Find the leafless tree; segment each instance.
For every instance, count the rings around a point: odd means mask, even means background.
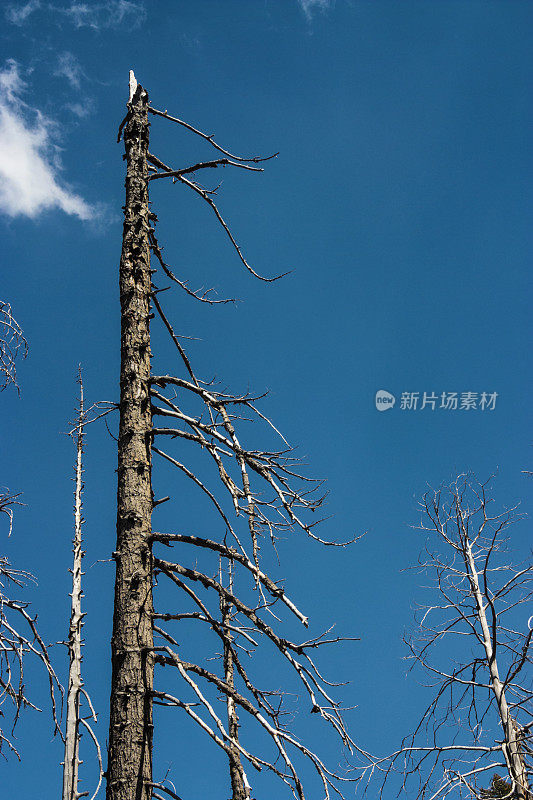
[[[51,662],[47,648],[37,629],[36,618],[31,616],[27,609],[29,605],[26,601],[13,599],[13,593],[35,579],[30,573],[13,567],[6,557],[0,557],[0,698],[1,716],[4,721],[12,719],[8,729],[0,728],[0,753],[4,744],[20,759],[20,756],[13,742],[13,734],[22,709],[31,708],[37,711],[41,710],[29,698],[24,675],[25,658],[29,654],[37,658],[43,666],[48,678],[55,733],[61,733],[56,712],[56,692],[61,693],[61,688]],[[12,708],[11,714],[6,710],[9,704]]]
[[[24,359],[27,353],[27,342],[20,327],[12,315],[11,306],[4,301],[0,301],[0,392],[10,385],[19,390],[16,375],[16,359],[20,353]],[[20,504],[20,493],[13,494],[6,489],[0,492],[0,514],[5,514],[9,519],[9,535],[12,531],[13,519],[13,507]]]
[[[525,800],[532,797],[530,778],[532,765],[531,732],[532,719],[531,646],[533,618],[528,616],[533,568],[530,564],[515,567],[511,561],[508,532],[510,525],[518,518],[516,507],[497,512],[491,497],[491,480],[481,484],[470,474],[458,476],[451,485],[426,493],[421,503],[422,517],[419,528],[428,534],[426,548],[420,560],[420,568],[434,580],[433,599],[420,612],[418,634],[406,640],[414,667],[419,668],[428,676],[435,693],[415,730],[392,757],[386,777],[392,779],[392,768],[404,765],[403,789],[410,797],[435,799],[451,796],[483,798],[504,796],[510,800]],[[495,776],[489,789],[484,788],[490,781],[491,773]]]
[[[325,545],[340,546],[347,544],[323,541],[307,518],[322,506],[321,483],[304,475],[286,441],[258,407],[258,397],[230,392],[200,379],[160,302],[161,291],[149,260],[153,253],[160,275],[203,303],[230,302],[214,299],[210,291],[196,291],[178,277],[164,259],[155,232],[156,216],[149,207],[149,184],[164,178],[187,188],[208,205],[245,268],[258,279],[272,282],[252,269],[214,200],[216,189],[206,189],[197,180],[201,170],[229,167],[260,171],[263,158],[233,156],[208,135],[176,117],[150,106],[147,93],[131,73],[128,112],[118,131],[125,144],[127,168],[124,233],[120,272],[122,327],[120,416],[118,443],[118,503],[115,602],[112,645],[112,675],[107,800],[139,800],[179,796],[173,783],[152,777],[153,704],[178,710],[197,724],[228,757],[233,800],[249,800],[253,781],[250,771],[271,771],[299,799],[306,797],[297,758],[306,759],[318,777],[325,798],[344,795],[342,787],[354,778],[350,772],[331,768],[291,730],[280,687],[259,688],[245,659],[259,649],[276,653],[301,687],[310,712],[330,726],[347,750],[366,757],[346,731],[339,701],[331,695],[334,684],[322,675],[313,653],[342,639],[327,633],[294,642],[279,632],[281,621],[272,607],[283,608],[306,628],[309,622],[283,588],[263,570],[260,547],[295,529]],[[192,532],[152,530],[152,510],[170,498],[155,499],[152,489],[152,453],[190,483],[190,492],[202,494],[218,516],[220,533],[205,536]],[[175,123],[209,143],[222,157],[177,169],[149,151],[149,114]],[[154,376],[150,364],[150,323],[152,308],[175,346],[180,370]],[[184,628],[180,641],[187,642],[186,626],[194,623],[212,634],[213,647],[200,658],[190,659],[169,626],[178,624]],[[247,419],[257,420],[281,443],[265,450],[244,445],[239,427]],[[265,752],[251,752],[239,730],[237,710],[248,726],[255,725],[265,738]],[[175,690],[160,687],[160,669],[154,685],[154,665],[174,674]],[[177,547],[177,560],[166,560],[154,547]],[[215,708],[220,695],[226,699],[227,724]],[[227,570],[216,570],[219,558],[228,565],[230,578],[223,580]],[[208,658],[219,658],[220,670],[205,666]],[[154,592],[167,608],[154,608]],[[204,458],[205,468],[194,466],[199,455]],[[169,449],[179,442],[180,452]],[[191,460],[191,447],[199,451]]]
[[[83,517],[83,465],[84,429],[87,419],[87,413],[85,409],[82,377],[80,368],[78,379],[80,390],[79,405],[74,427],[71,432],[76,444],[75,488],[73,554],[71,608],[68,642],[69,662],[69,674],[66,701],[66,717],[62,800],[77,800],[89,792],[79,792],[80,741],[83,729],[87,732],[96,748],[99,769],[98,782],[91,800],[98,794],[103,775],[102,759],[100,745],[89,720],[96,721],[97,717],[89,695],[84,687],[82,676],[82,649],[83,645],[82,632],[84,616],[82,609],[82,559],[84,555],[82,548],[83,544],[82,527],[85,521]],[[87,707],[87,713],[84,717],[81,710],[83,702]]]
[[[30,699],[25,681],[24,668],[26,656],[34,657],[42,664],[48,679],[54,728],[54,733],[61,733],[56,712],[56,693],[62,694],[62,690],[52,665],[47,648],[39,633],[35,617],[28,612],[28,601],[15,599],[15,593],[25,587],[28,582],[35,582],[35,578],[28,572],[14,567],[6,556],[0,556],[0,715],[2,719],[0,730],[0,753],[7,748],[20,758],[14,743],[14,731],[22,709],[29,708],[41,711]],[[0,391],[12,384],[18,391],[15,363],[18,355],[25,356],[27,351],[26,341],[18,324],[13,317],[10,304],[0,301]],[[9,518],[8,536],[13,530],[13,507],[21,505],[20,494],[5,490],[0,492],[0,513]],[[3,726],[7,721],[8,727]]]
[[[13,527],[14,506],[22,505],[21,500],[20,502],[21,493],[10,493],[9,490],[0,491],[0,513],[7,516],[9,520],[9,526],[8,535],[11,535]]]
[[[19,325],[13,316],[10,304],[0,300],[0,391],[4,389],[9,385],[13,385],[18,389],[16,370],[16,363],[17,357],[25,358],[27,354],[27,342]]]

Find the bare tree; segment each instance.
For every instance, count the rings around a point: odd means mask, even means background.
[[[0,391],[4,389],[10,384],[15,386],[18,390],[16,371],[16,361],[19,356],[25,358],[28,350],[27,343],[22,331],[19,325],[13,316],[10,304],[0,300]]]
[[[150,335],[149,326],[151,279],[150,270],[147,154],[148,150],[147,95],[135,82],[133,75],[130,79],[130,97],[124,135],[127,165],[125,217],[120,273],[121,331],[120,413],[118,448],[117,542],[115,554],[116,572],[112,642],[112,672],[107,793],[109,800],[144,800],[151,795],[152,709],[153,665],[151,519],[152,504],[150,443],[152,426],[149,393],[150,367]]]
[[[285,439],[257,406],[260,398],[224,390],[200,379],[162,306],[149,256],[153,253],[160,275],[200,302],[212,304],[231,301],[214,299],[210,291],[194,291],[165,262],[155,232],[156,217],[149,207],[149,183],[163,178],[186,187],[208,205],[245,268],[258,279],[272,282],[252,269],[214,200],[216,189],[207,189],[198,182],[197,174],[205,169],[238,168],[259,172],[262,157],[237,157],[190,124],[150,106],[147,93],[130,72],[130,100],[117,138],[124,140],[127,166],[124,233],[120,272],[122,323],[120,419],[119,434],[117,547],[114,555],[117,570],[112,648],[112,677],[107,800],[147,800],[151,797],[180,797],[174,784],[152,777],[153,704],[179,710],[197,725],[228,757],[233,800],[248,800],[252,795],[249,770],[272,772],[296,798],[306,797],[296,758],[304,758],[318,777],[325,798],[341,794],[344,783],[354,780],[349,771],[331,768],[290,729],[282,688],[259,688],[243,658],[263,648],[281,659],[303,691],[310,712],[330,726],[347,750],[366,758],[346,730],[339,701],[332,696],[333,683],[324,677],[311,653],[343,639],[327,632],[304,641],[292,640],[278,632],[281,621],[272,608],[281,607],[307,628],[308,621],[279,582],[272,579],[261,565],[261,547],[266,540],[275,548],[277,537],[296,530],[325,545],[342,546],[349,544],[324,541],[306,518],[322,506],[321,483],[303,474]],[[152,489],[152,454],[175,469],[188,485],[211,505],[219,521],[219,535],[204,536],[180,531],[153,531],[152,510],[170,498],[155,499]],[[149,151],[149,114],[171,121],[209,143],[222,157],[177,169]],[[175,346],[181,373],[153,375],[150,366],[150,323],[152,307]],[[167,624],[200,625],[212,634],[213,648],[190,659]],[[238,430],[242,421],[250,418],[262,423],[281,444],[261,450],[245,446]],[[240,735],[237,708],[249,727],[255,725],[264,736],[265,752],[251,752]],[[154,682],[154,665],[172,670],[177,688],[171,692]],[[152,550],[159,546],[176,547],[179,561],[169,561]],[[220,558],[229,566],[231,578],[226,586],[215,565]],[[227,725],[215,708],[220,694],[226,701]],[[202,454],[206,467],[193,467],[198,456],[189,460],[192,447]],[[220,671],[204,665],[208,658],[220,659]],[[154,589],[167,607],[154,610]],[[169,450],[173,442],[180,444],[180,453]]]
[[[0,727],[0,754],[4,745],[21,759],[13,741],[15,728],[22,710],[29,707],[41,711],[30,699],[25,682],[24,671],[27,656],[34,657],[41,663],[47,675],[49,686],[54,732],[62,735],[56,712],[56,693],[62,694],[62,689],[51,663],[47,647],[40,635],[37,626],[37,618],[30,615],[28,601],[15,599],[14,593],[26,586],[28,582],[36,582],[32,573],[15,568],[6,556],[0,556],[0,709],[0,715],[3,721],[11,720],[8,728]],[[10,304],[0,301],[0,391],[12,384],[18,391],[15,362],[19,355],[26,357],[27,344],[21,329],[12,314]],[[20,494],[5,490],[0,492],[0,514],[7,515],[9,522],[8,536],[12,534],[14,506],[21,505]],[[11,705],[11,714],[5,709]]]
[[[0,713],[3,720],[12,719],[9,729],[0,728],[0,753],[4,744],[20,759],[20,756],[13,742],[13,734],[21,712],[25,708],[42,711],[30,700],[24,677],[24,668],[25,660],[28,655],[36,657],[42,665],[47,675],[54,723],[54,733],[62,734],[56,714],[56,693],[62,690],[52,665],[47,648],[37,629],[36,618],[29,614],[27,601],[13,599],[13,592],[35,579],[31,573],[14,568],[6,557],[0,557],[0,708],[8,704],[12,706],[12,715],[2,709]]]
[[[418,527],[429,535],[419,566],[434,580],[435,599],[422,609],[418,633],[407,641],[414,667],[421,668],[435,688],[435,693],[415,730],[392,757],[392,766],[404,765],[403,789],[409,791],[409,797],[437,799],[450,796],[501,797],[516,800],[531,799],[530,776],[533,765],[531,743],[532,707],[531,660],[532,618],[528,616],[526,604],[530,602],[533,565],[512,565],[508,545],[508,528],[517,518],[516,508],[496,512],[491,496],[491,480],[481,484],[471,475],[461,475],[451,485],[426,493],[421,503],[422,519]],[[482,787],[496,770],[490,789]]]
[[[97,721],[96,713],[82,680],[82,649],[83,645],[82,632],[84,616],[82,609],[82,559],[84,555],[82,548],[83,544],[82,527],[85,521],[83,517],[83,465],[84,429],[87,419],[84,403],[83,383],[80,368],[78,379],[80,390],[79,405],[74,427],[71,432],[76,444],[74,523],[71,610],[68,641],[69,663],[69,674],[66,701],[66,717],[62,800],[77,800],[89,792],[80,793],[78,786],[79,778],[81,729],[85,729],[95,745],[99,769],[98,783],[92,797],[96,797],[100,787],[103,775],[102,759],[99,743],[89,721],[81,712],[82,700],[88,707],[88,718]]]
[[[13,527],[14,506],[19,506],[23,504],[20,502],[21,493],[10,493],[9,490],[5,490],[0,493],[0,513],[7,516],[9,520],[9,528],[8,535],[11,535]]]

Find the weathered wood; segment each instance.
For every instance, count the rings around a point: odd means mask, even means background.
[[[107,800],[147,800],[151,797],[152,763],[152,701],[153,675],[151,515],[152,507],[151,478],[151,447],[152,424],[149,394],[150,362],[150,254],[148,238],[149,223],[147,154],[149,138],[149,126],[147,118],[148,94],[139,84],[131,93],[123,135],[127,161],[125,217],[120,272],[121,331],[120,416],[118,446],[118,471],[116,577],[112,645],[112,675],[107,793]]]
[[[250,800],[250,789],[246,775],[243,768],[241,755],[236,745],[229,742],[229,767],[232,792],[232,800]],[[234,688],[234,666],[231,646],[232,637],[228,626],[231,624],[231,606],[227,599],[221,595],[220,602],[221,619],[224,632],[224,639],[223,656],[225,680],[229,687]],[[239,722],[235,702],[231,695],[227,693],[226,700],[228,723],[228,732],[233,741],[238,742],[239,738]],[[233,591],[232,570],[231,563],[229,567],[230,583],[230,590]],[[222,575],[220,580],[222,584]]]
[[[80,372],[79,380],[80,386],[80,399],[77,420],[76,442],[77,452],[75,486],[75,501],[74,510],[75,522],[73,542],[73,555],[71,609],[68,643],[69,651],[69,675],[67,695],[67,706],[63,771],[63,785],[62,800],[77,800],[78,796],[80,697],[83,684],[81,673],[82,651],[82,635],[83,617],[81,605],[82,596],[82,492],[83,486],[82,475],[83,469],[82,464],[85,414],[84,407],[83,385]]]
[[[531,797],[526,766],[520,748],[519,729],[512,717],[509,706],[505,686],[500,677],[496,649],[495,631],[491,629],[487,615],[487,608],[480,584],[478,568],[473,553],[473,544],[465,538],[462,542],[462,553],[472,593],[475,599],[478,619],[480,624],[482,642],[485,652],[492,690],[496,699],[500,721],[504,734],[504,740],[502,750],[513,785],[513,797],[517,800],[526,800]]]

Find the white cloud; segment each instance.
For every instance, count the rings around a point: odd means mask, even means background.
[[[18,96],[23,90],[25,85],[19,74],[18,67],[16,63],[13,59],[9,59],[6,68],[0,72],[0,97],[9,103],[16,104]]]
[[[38,10],[41,6],[40,0],[31,0],[21,5],[10,5],[6,11],[6,18],[12,23],[18,25],[22,25],[34,11]]]
[[[79,102],[66,104],[66,108],[77,117],[81,119],[88,117],[94,110],[95,106],[94,100],[91,98],[85,98],[83,103]]]
[[[81,78],[83,77],[83,71],[76,57],[70,52],[66,51],[57,57],[57,65],[54,71],[54,75],[58,77],[64,77],[74,89],[80,89]]]
[[[57,14],[62,18],[72,23],[76,28],[89,27],[95,30],[106,28],[117,27],[124,23],[128,23],[131,27],[135,27],[143,22],[146,17],[144,0],[103,0],[103,2],[81,2],[77,0],[72,0],[68,5],[56,5],[52,3],[44,3],[40,0],[29,0],[25,3],[11,4],[6,11],[6,18],[13,24],[21,25],[28,21],[31,14],[38,9]]]
[[[330,8],[334,5],[335,0],[298,0],[299,4],[303,11],[307,19],[310,20],[314,11],[325,11]]]
[[[26,86],[20,75],[17,63],[11,58],[4,69],[0,71],[0,211],[11,217],[21,216],[36,217],[45,210],[58,208],[83,220],[93,220],[96,215],[95,210],[66,185],[59,182],[58,173],[61,167],[57,153],[53,143],[54,123],[37,110],[33,109],[21,100],[20,94]]]
[[[96,30],[103,28],[116,27],[127,21],[131,26],[135,26],[144,21],[146,14],[144,2],[135,2],[131,0],[106,0],[106,2],[97,3],[71,2],[69,7],[49,7],[65,15],[77,28],[90,27]]]

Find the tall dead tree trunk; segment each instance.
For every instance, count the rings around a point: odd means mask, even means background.
[[[89,721],[90,717],[96,724],[97,716],[82,678],[82,631],[85,615],[82,611],[82,575],[83,544],[82,527],[85,521],[82,515],[83,507],[83,460],[85,429],[85,424],[89,422],[84,405],[84,392],[80,365],[78,380],[80,387],[79,405],[74,426],[70,433],[76,443],[75,488],[73,554],[71,606],[68,641],[69,663],[69,676],[66,703],[67,709],[64,742],[63,781],[62,800],[76,800],[90,793],[79,791],[79,769],[83,761],[80,757],[81,728],[85,729],[95,745],[98,767],[98,781],[91,800],[98,795],[103,776],[103,768],[101,750],[97,737]],[[84,701],[88,709],[83,708]]]
[[[342,799],[341,783],[355,780],[328,769],[319,758],[283,725],[283,692],[258,689],[239,660],[239,649],[250,654],[268,640],[297,675],[313,712],[331,725],[349,751],[359,750],[346,731],[339,702],[332,698],[308,650],[341,641],[343,637],[328,639],[326,633],[299,644],[280,636],[261,616],[277,601],[283,602],[307,628],[308,620],[287,596],[283,588],[260,569],[258,539],[267,530],[274,545],[279,531],[299,529],[318,542],[342,547],[349,543],[326,542],[298,514],[319,508],[323,499],[315,494],[321,482],[299,474],[284,437],[282,451],[251,451],[241,446],[236,430],[244,409],[277,429],[255,406],[256,397],[220,392],[199,380],[159,301],[150,266],[150,250],[164,275],[198,300],[210,304],[229,301],[211,299],[209,290],[196,292],[176,276],[164,260],[155,233],[156,216],[148,211],[148,182],[165,178],[187,187],[208,204],[247,271],[267,283],[278,279],[261,276],[249,265],[213,199],[214,190],[206,190],[196,181],[199,170],[232,167],[260,173],[261,157],[243,158],[223,149],[213,138],[183,121],[148,105],[148,95],[131,74],[128,112],[119,129],[118,140],[124,137],[127,163],[125,222],[120,274],[122,321],[122,347],[118,479],[118,504],[115,605],[112,650],[113,660],[107,800],[148,800],[163,794],[178,797],[165,783],[152,781],[152,704],[182,710],[229,756],[233,800],[249,800],[251,792],[242,761],[260,773],[264,768],[281,780],[294,797],[305,800],[303,785],[289,751],[310,760],[328,798],[332,788]],[[182,534],[151,532],[151,511],[162,500],[154,501],[151,486],[151,450],[172,464],[212,500],[223,523],[223,542]],[[148,151],[148,112],[182,126],[214,147],[223,157],[175,169]],[[194,472],[160,448],[161,436],[193,441],[215,464],[223,489],[229,494],[236,516],[246,521],[251,543],[251,558],[223,507],[230,498],[220,501]],[[154,620],[170,622],[188,619],[208,624],[223,646],[223,678],[197,663],[183,660],[178,641]],[[171,375],[150,375],[150,309],[151,301],[177,350],[188,378]],[[197,564],[209,558],[208,550],[247,572],[243,591],[253,592],[248,603],[211,577],[210,567]],[[269,736],[282,764],[255,756],[240,742],[237,709]],[[154,613],[152,596],[153,574],[172,583],[195,610],[176,614]],[[197,698],[191,703],[153,687],[153,663],[172,668]],[[151,555],[151,544],[171,546],[179,542],[196,547],[195,569]],[[228,724],[219,717],[208,695],[215,691],[227,697]],[[200,402],[199,416],[185,414],[174,393],[176,386],[188,401]],[[152,427],[152,415],[167,419],[180,427]],[[274,498],[267,501],[256,483],[266,482]],[[210,600],[220,600],[217,611],[210,611]],[[226,543],[229,535],[237,547]],[[164,394],[168,385],[173,396]]]
[[[82,515],[83,465],[82,467],[85,413],[84,408],[83,385],[80,371],[79,379],[80,387],[80,397],[78,414],[76,439],[77,455],[75,473],[75,503],[74,507],[75,525],[73,543],[72,590],[71,599],[71,612],[68,643],[70,664],[67,697],[67,713],[65,735],[65,749],[63,771],[63,787],[62,800],[78,800],[79,758],[79,744],[80,696],[82,688],[81,666],[82,658],[82,636],[83,616],[81,607],[82,593]]]
[[[127,165],[125,218],[120,269],[121,335],[120,409],[118,448],[117,543],[115,555],[116,573],[112,647],[112,669],[107,800],[147,800],[151,795],[153,655],[152,614],[152,561],[150,540],[152,503],[151,482],[151,450],[152,422],[149,392],[150,366],[150,254],[148,238],[149,224],[147,155],[149,135],[147,115],[148,95],[130,74],[130,98],[124,132]]]

